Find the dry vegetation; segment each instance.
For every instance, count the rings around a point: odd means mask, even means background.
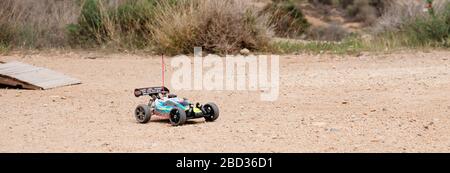
[[[151,35],[158,52],[163,52],[172,54],[183,53],[191,53],[194,47],[202,47],[205,51],[224,54],[237,52],[243,48],[247,48],[251,50],[263,50],[268,46],[270,30],[268,28],[264,17],[258,16],[255,10],[249,7],[246,3],[241,1],[221,0],[187,0],[185,1],[179,1],[177,5],[163,4],[157,8],[154,23],[151,27],[152,35]]]
[[[191,53],[196,45],[211,53],[234,53],[245,47],[254,51],[266,51],[291,52],[314,50],[322,51],[324,44],[334,48],[351,49],[359,47],[367,50],[372,48],[421,47],[449,47],[450,9],[448,0],[434,0],[434,15],[423,11],[426,2],[405,0],[394,1],[384,0],[249,0],[243,1],[229,0],[83,0],[1,0],[0,5],[0,53],[10,49],[33,48],[95,48],[102,47],[117,49],[146,49],[168,54]],[[273,34],[278,37],[324,41],[338,41],[337,43],[315,42],[309,45],[290,45],[290,43],[268,43]],[[312,16],[327,23],[326,25],[314,25],[307,18]],[[362,28],[350,30],[345,24],[360,23]],[[372,35],[363,39],[358,35]],[[350,48],[341,45],[350,45]]]
[[[76,21],[79,15],[80,8],[76,1],[70,0],[2,0],[0,3],[0,29],[1,33],[0,38],[0,42],[5,45],[10,44],[19,47],[33,48],[48,47],[56,47],[67,46],[68,40],[67,34],[65,29],[67,25]]]

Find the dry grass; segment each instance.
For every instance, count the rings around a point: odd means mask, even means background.
[[[261,13],[268,16],[269,23],[273,26],[276,36],[281,37],[297,38],[303,35],[307,31],[310,26],[303,13],[299,3],[291,1],[285,0],[271,0],[273,1],[265,6]]]
[[[36,48],[43,47],[57,47],[64,46],[67,41],[67,37],[65,28],[67,24],[75,22],[79,15],[79,7],[76,3],[76,1],[70,0],[38,0],[40,1],[32,0],[2,0],[0,3],[0,25],[6,25],[11,28],[13,28],[14,39],[10,40],[15,46],[24,47],[32,47]]]
[[[401,30],[402,25],[417,19],[418,18],[424,18],[430,15],[424,11],[424,2],[420,1],[402,0],[397,0],[395,1],[390,1],[387,5],[386,9],[381,17],[377,21],[373,27],[373,31],[375,34],[384,32],[389,31],[397,31]],[[433,3],[435,11],[439,14],[446,11],[446,3],[450,2],[447,0],[435,0]]]
[[[253,9],[246,3],[241,1],[227,0],[182,0],[176,5],[171,5],[163,4],[157,8],[155,20],[155,25],[150,26],[152,31],[152,37],[158,52],[171,54],[186,53],[192,53],[195,47],[202,47],[205,51],[215,53],[225,54],[238,52],[241,48],[247,48],[251,50],[263,50],[268,44],[269,40],[268,36],[269,30],[263,17],[259,17]]]
[[[424,3],[402,0],[404,1],[400,1],[391,2],[391,3],[384,15],[379,20],[373,29],[373,33],[378,36],[378,41],[385,45],[387,47],[410,47],[414,48],[423,47],[450,47],[449,37],[450,39],[450,2],[446,0],[435,0],[433,4],[434,6],[434,14],[432,15],[424,10]]]
[[[274,23],[270,23],[270,16],[260,14],[254,5],[261,9],[271,0],[38,0],[0,0],[0,52],[5,52],[12,48],[57,48],[73,46],[88,47],[103,47],[133,49],[154,49],[160,53],[174,54],[191,53],[194,47],[201,47],[208,52],[224,54],[237,52],[244,47],[254,51],[265,50],[269,45],[272,28],[278,36],[338,41],[348,38],[349,33],[339,25],[330,25],[326,27],[316,27],[305,30],[302,16],[294,12],[278,15],[278,18],[272,18],[272,21],[278,21],[282,29],[278,30]],[[371,31],[378,39],[380,47],[393,47],[402,46],[406,43],[419,46],[426,45],[449,45],[450,39],[445,31],[449,26],[442,17],[432,18],[423,10],[424,1],[400,0],[396,1],[382,0],[311,0],[310,2],[321,5],[326,10],[339,8],[343,13],[346,9],[349,15],[345,20],[353,19],[359,21],[365,21],[369,24],[376,21]],[[447,0],[434,0],[436,16],[445,16]],[[95,2],[96,6],[93,11],[86,12],[87,2]],[[291,0],[296,3],[307,3],[307,0]],[[293,19],[297,15],[300,19],[297,26]],[[379,18],[380,9],[384,9],[383,15]],[[379,38],[379,33],[388,33]],[[280,2],[286,0],[274,0]],[[299,11],[304,9],[292,10]]]

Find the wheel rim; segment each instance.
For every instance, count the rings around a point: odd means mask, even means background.
[[[206,113],[208,114],[211,119],[214,118],[214,111],[210,105],[206,105],[205,108]]]
[[[171,114],[170,118],[172,122],[177,123],[179,122],[180,118],[180,114],[178,110],[174,110],[170,112],[172,113]]]
[[[142,107],[138,107],[140,108],[136,109],[136,116],[138,120],[143,121],[145,117],[145,111]]]

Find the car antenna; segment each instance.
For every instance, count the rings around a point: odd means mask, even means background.
[[[161,57],[161,64],[162,68],[161,66],[162,74],[161,72],[162,76],[162,88],[163,94],[164,96],[166,95],[165,91],[166,93],[165,88],[165,65],[164,58],[164,54],[162,54]]]

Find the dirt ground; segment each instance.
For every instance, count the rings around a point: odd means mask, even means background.
[[[450,51],[436,51],[426,52],[408,51],[389,54],[364,54],[360,56],[317,55],[294,55],[281,57],[280,66],[280,98],[274,102],[259,102],[259,92],[241,91],[206,92],[196,91],[174,91],[180,96],[204,103],[210,101],[217,102],[222,112],[217,122],[205,123],[203,119],[192,120],[186,125],[172,128],[166,120],[153,119],[149,124],[137,124],[133,115],[134,108],[139,104],[147,102],[146,98],[134,98],[133,88],[160,85],[160,58],[143,55],[111,54],[92,52],[62,52],[50,51],[28,54],[14,52],[8,56],[0,56],[0,61],[9,61],[16,60],[56,70],[82,80],[83,84],[43,91],[8,89],[0,88],[0,152],[450,152]]]

